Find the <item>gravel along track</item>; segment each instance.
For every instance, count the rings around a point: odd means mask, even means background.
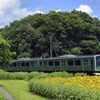
[[[6,90],[1,87],[0,86],[0,90],[3,94],[6,100],[15,100]]]

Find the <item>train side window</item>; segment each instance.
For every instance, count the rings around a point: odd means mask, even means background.
[[[65,61],[62,61],[62,65],[65,65]]]
[[[68,61],[68,65],[73,65],[73,61]]]
[[[21,66],[24,67],[25,67],[25,63],[21,63]]]
[[[85,59],[84,62],[84,66],[88,66],[88,59]]]
[[[18,63],[18,67],[20,67],[20,63]]]
[[[84,62],[88,62],[88,59],[85,59]]]
[[[47,62],[43,62],[43,66],[47,66]]]
[[[27,67],[29,67],[29,63],[27,61],[26,66]]]
[[[59,61],[55,61],[55,66],[59,66]]]
[[[79,60],[75,60],[75,65],[81,65],[81,61]]]
[[[53,61],[49,61],[49,66],[53,66]]]
[[[42,66],[42,62],[40,62],[40,66]]]
[[[31,62],[31,66],[34,66],[34,62]]]
[[[16,63],[13,63],[13,66],[16,67]]]

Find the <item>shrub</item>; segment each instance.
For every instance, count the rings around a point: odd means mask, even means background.
[[[53,77],[73,77],[73,76],[72,72],[71,74],[65,71],[61,72],[56,72],[50,73],[50,76]]]
[[[45,78],[50,78],[49,74],[47,73],[41,72],[35,77],[34,78],[34,79],[38,79]]]
[[[2,73],[4,73],[4,70],[0,69],[0,79],[2,79],[2,75],[1,77]]]
[[[75,76],[88,76],[87,73],[75,73],[74,77]]]
[[[38,72],[31,72],[30,71],[28,80],[32,79],[38,76],[39,76],[40,73]]]
[[[14,72],[14,74],[15,74],[13,78],[16,79],[20,80],[24,80],[28,78],[29,74],[28,72]]]

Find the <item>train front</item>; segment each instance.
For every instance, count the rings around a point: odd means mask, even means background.
[[[95,57],[94,55],[94,63],[95,61],[94,66],[95,72],[92,74],[96,75],[100,75],[100,55],[96,55]]]

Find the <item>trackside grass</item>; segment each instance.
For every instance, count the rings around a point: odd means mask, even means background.
[[[40,96],[34,94],[30,92],[29,91],[28,85],[28,81],[20,80],[0,80],[0,86],[7,90],[16,100],[47,100],[47,99]],[[2,97],[4,96],[0,97],[1,98],[4,98]],[[3,99],[0,99],[1,100]]]
[[[34,79],[47,78],[60,77],[64,77],[68,78],[66,77],[80,76],[87,76],[87,74],[85,73],[76,73],[74,76],[72,73],[64,72],[66,71],[62,72],[55,72],[49,73],[39,72],[41,73],[37,72],[29,72],[31,73],[25,72],[6,72],[2,70],[0,70],[0,79],[7,80],[27,80],[27,81],[34,78]]]
[[[83,73],[78,73],[74,74],[70,73],[63,71],[65,72],[55,72],[51,73],[37,72],[29,72],[31,73],[25,72],[6,72],[2,70],[0,70],[0,86],[7,90],[16,100],[46,100],[50,99],[57,100],[100,100],[100,95],[99,97],[100,91],[100,77],[98,76],[88,76],[87,74]],[[38,95],[35,95],[36,94]]]
[[[0,100],[6,100],[1,91],[0,92]]]

